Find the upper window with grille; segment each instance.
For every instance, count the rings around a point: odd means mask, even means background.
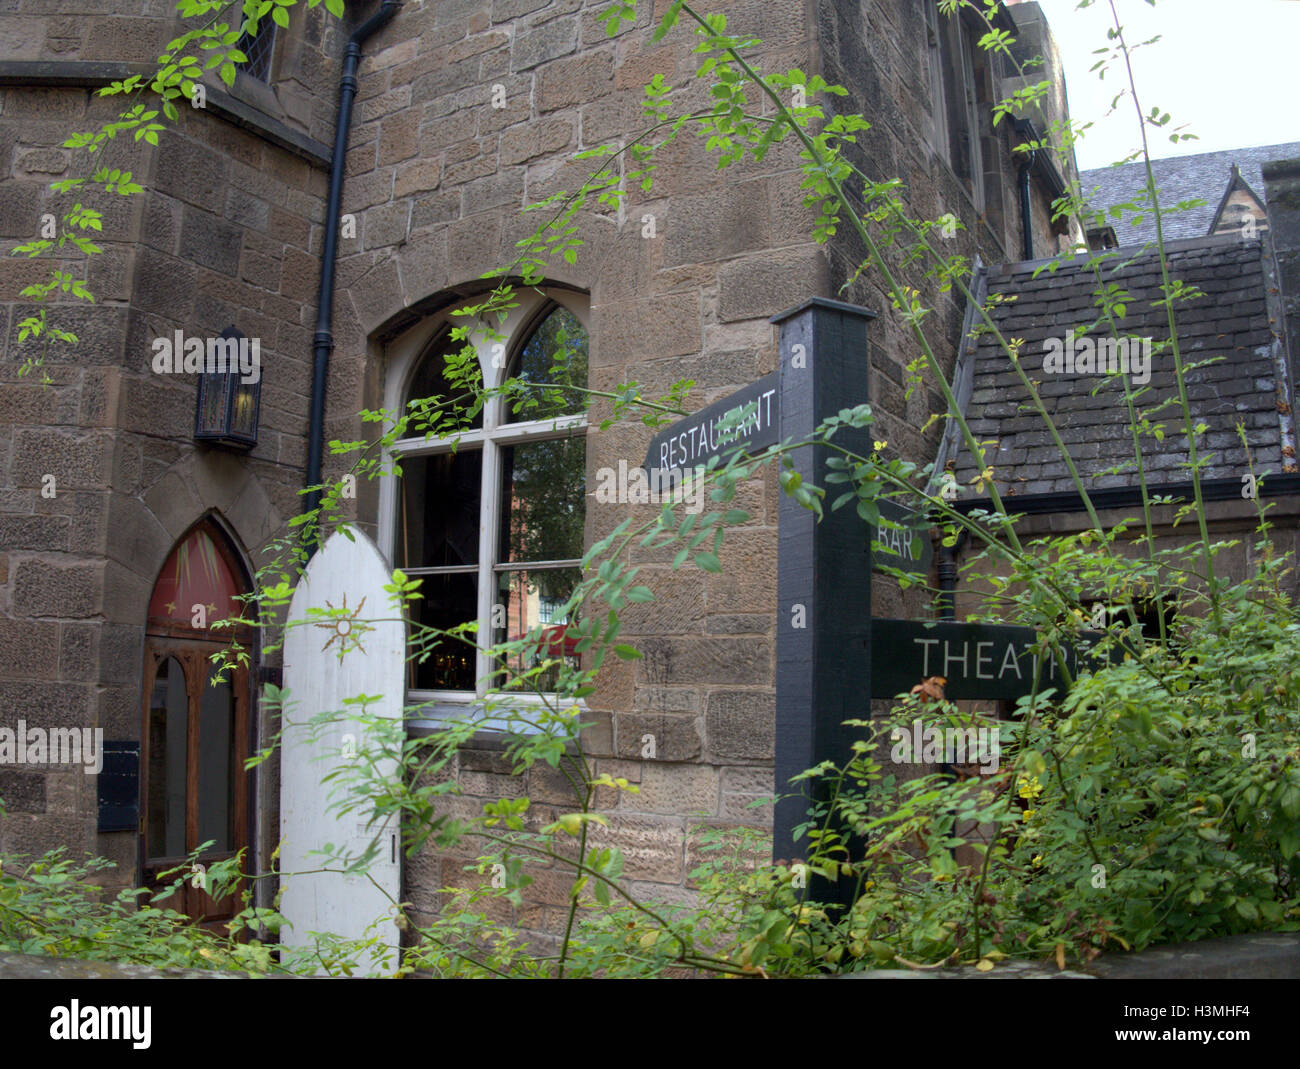
[[[255,32],[249,33],[247,21],[244,30],[236,46],[248,59],[239,69],[252,78],[270,84],[276,29],[276,25],[269,13],[259,21]]]

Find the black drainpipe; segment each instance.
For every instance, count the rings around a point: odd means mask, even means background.
[[[958,557],[967,539],[968,533],[964,527],[959,533],[956,541],[953,546],[941,546],[938,567],[938,576],[940,620],[947,621],[955,621],[955,598],[958,574]]]
[[[352,108],[358,85],[356,77],[364,42],[393,19],[401,5],[401,0],[383,0],[380,9],[351,33],[346,47],[340,83],[339,102],[332,156],[317,305],[318,312],[313,342],[313,364],[308,448],[305,487],[318,487],[321,483],[324,426],[329,360],[334,345],[332,331],[332,311],[341,197]],[[320,543],[319,525],[308,535],[306,549],[309,560]],[[319,507],[322,495],[318,488],[307,493],[306,509],[309,513]]]

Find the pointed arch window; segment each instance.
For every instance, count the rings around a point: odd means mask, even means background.
[[[527,299],[501,329],[507,341],[475,340],[475,351],[486,383],[517,379],[537,385],[488,402],[458,437],[411,437],[396,444],[402,474],[395,480],[391,553],[394,566],[424,581],[411,613],[416,621],[443,629],[477,619],[479,645],[521,638],[540,626],[541,639],[532,651],[495,665],[469,645],[445,639],[425,649],[414,639],[406,686],[416,699],[465,701],[502,682],[501,671],[518,672],[548,658],[578,659],[562,608],[581,577],[586,502],[586,393],[588,354],[585,302],[573,293]],[[449,324],[439,323],[421,348],[407,377],[400,403],[433,412],[456,393],[445,372],[446,357],[465,346],[452,340]],[[544,690],[554,685],[555,667],[542,682]]]

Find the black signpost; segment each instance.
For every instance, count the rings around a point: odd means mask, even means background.
[[[892,698],[930,677],[943,676],[948,699],[1013,700],[1028,694],[1062,684],[1054,657],[1037,664],[1038,634],[1030,628],[871,618],[871,573],[884,565],[928,578],[934,558],[925,515],[884,499],[877,503],[881,516],[899,526],[866,528],[854,508],[825,509],[822,520],[783,493],[779,510],[775,781],[779,801],[774,816],[773,854],[777,858],[807,856],[806,839],[793,833],[806,819],[812,797],[791,787],[791,778],[823,762],[848,763],[858,732],[844,727],[845,720],[869,718],[871,698]],[[667,488],[715,456],[725,461],[739,450],[751,455],[780,441],[808,439],[824,417],[868,401],[867,324],[875,315],[862,307],[817,297],[772,319],[779,329],[779,370],[657,433],[643,463],[653,486]],[[790,455],[802,480],[822,486],[831,450],[815,445]],[[1087,664],[1089,651],[1102,636],[1089,632],[1065,652],[1071,677]],[[866,457],[873,446],[868,428],[841,428],[835,442]],[[834,897],[839,890],[819,888]]]

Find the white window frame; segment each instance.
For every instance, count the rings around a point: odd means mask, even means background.
[[[464,431],[459,435],[460,449],[473,445],[483,453],[478,564],[475,568],[480,641],[492,633],[489,627],[496,594],[496,573],[499,568],[501,449],[527,442],[586,435],[588,422],[585,414],[509,423],[505,399],[496,395],[483,407],[483,428]],[[401,412],[421,357],[443,328],[460,324],[444,313],[431,316],[405,331],[388,345],[383,407],[390,412]],[[506,365],[514,361],[531,331],[541,324],[540,312],[553,303],[572,313],[590,337],[590,312],[586,295],[574,291],[529,289],[516,292],[517,304],[497,330],[504,339]],[[480,648],[476,656],[476,691],[406,689],[406,704],[422,704],[428,725],[463,716],[487,693],[490,661]],[[391,474],[381,477],[379,491],[379,548],[392,568],[397,534],[398,479]],[[384,465],[387,469],[394,456],[411,457],[450,453],[452,440],[419,436],[398,440],[391,450],[384,450]],[[475,332],[470,339],[476,350],[485,385],[497,386],[504,378],[508,367],[494,367],[493,352],[500,358],[502,342],[490,341],[483,332]],[[522,694],[510,700],[533,705],[536,696]]]

